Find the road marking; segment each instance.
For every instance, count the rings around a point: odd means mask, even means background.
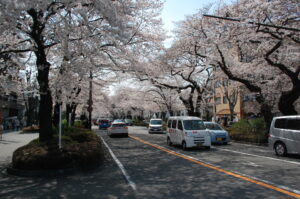
[[[256,163],[248,161],[246,162],[242,162],[241,164],[249,166],[257,167],[261,167],[261,166],[256,164]]]
[[[117,158],[108,145],[101,136],[99,136],[106,147],[109,151],[112,157],[117,164],[120,169],[122,172],[125,178],[128,183],[132,188],[135,192],[137,190],[136,185],[130,178],[130,177],[127,173],[123,165]]]
[[[224,169],[219,166],[214,165],[210,163],[203,161],[187,155],[173,151],[161,146],[148,142],[137,137],[133,136],[130,135],[129,137],[145,144],[153,147],[163,151],[165,152],[176,156],[190,161],[200,165],[220,172],[252,183],[268,188],[287,195],[291,196],[295,198],[300,199],[300,191],[288,188],[284,186],[278,186],[273,183],[263,180],[257,179],[259,178],[250,177],[240,173],[227,170]]]
[[[233,153],[237,153],[245,155],[257,157],[269,159],[283,162],[287,162],[288,163],[300,165],[300,162],[296,162],[287,160],[280,159],[264,156],[263,156],[252,154],[242,152],[230,150],[228,149],[223,149],[215,147],[211,147],[218,150],[231,152]]]

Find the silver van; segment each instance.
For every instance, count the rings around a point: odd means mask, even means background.
[[[275,150],[276,155],[283,156],[287,154],[300,154],[300,115],[295,115],[297,116],[288,116],[274,117],[271,124],[270,129],[269,140],[269,147],[270,147]]]
[[[162,133],[164,132],[163,130],[163,126],[162,128],[163,123],[162,119],[151,119],[149,123],[148,133],[150,134],[153,133]]]

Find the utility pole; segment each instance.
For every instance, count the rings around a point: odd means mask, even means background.
[[[89,92],[88,108],[89,115],[88,120],[88,128],[91,129],[92,129],[92,113],[93,109],[92,104],[93,106],[92,93],[92,81],[93,77],[92,74],[92,70],[90,70],[90,74],[89,79],[90,77]]]

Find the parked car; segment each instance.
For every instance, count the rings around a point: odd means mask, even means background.
[[[162,125],[163,123],[162,119],[151,119],[149,123],[148,132],[149,134],[154,133],[163,133],[163,129]]]
[[[205,127],[208,132],[209,132],[211,139],[211,143],[227,144],[229,141],[230,140],[228,132],[221,127],[218,123],[214,122],[204,122]]]
[[[133,125],[133,121],[130,119],[126,119],[124,120],[126,124],[126,125],[131,126]]]
[[[128,135],[128,126],[123,122],[113,122],[111,126],[111,127],[108,128],[108,134],[111,138],[114,135],[122,135],[127,137]]]
[[[98,125],[99,129],[106,129],[111,126],[111,122],[107,119],[99,119],[98,121]]]
[[[181,116],[179,117],[171,117],[168,119],[167,130],[167,143],[170,147],[172,144],[181,145],[183,150],[187,150],[188,148],[195,147],[204,147],[208,149],[210,149],[211,143],[211,139],[210,135],[206,130],[203,122],[200,118],[196,117]]]
[[[269,147],[270,147],[275,151],[276,155],[280,156],[284,156],[288,154],[300,154],[300,115],[295,115],[297,116],[288,116],[274,117],[271,124],[270,129],[268,141],[269,143]]]

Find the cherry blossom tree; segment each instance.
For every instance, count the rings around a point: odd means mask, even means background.
[[[46,141],[52,138],[53,134],[51,127],[51,120],[53,100],[49,84],[49,75],[53,66],[62,66],[62,71],[69,69],[71,57],[85,57],[89,55],[89,52],[102,52],[106,55],[106,59],[115,60],[111,54],[111,48],[118,46],[120,48],[113,54],[126,50],[126,46],[130,45],[133,46],[141,43],[145,44],[149,38],[152,38],[153,34],[152,26],[158,24],[160,20],[155,18],[161,7],[161,2],[156,0],[149,0],[133,1],[129,0],[123,1],[98,0],[94,1],[71,1],[67,0],[55,1],[43,1],[32,0],[14,1],[0,0],[1,18],[0,17],[1,28],[1,50],[0,54],[1,58],[10,55],[16,55],[21,54],[24,56],[28,52],[33,52],[36,60],[37,79],[39,84],[40,104],[39,112],[40,124],[40,141]],[[91,68],[81,65],[83,72]]]
[[[195,42],[200,55],[205,58],[206,63],[222,70],[231,80],[239,82],[245,86],[252,92],[258,94],[256,99],[261,105],[261,111],[268,125],[270,124],[274,111],[271,105],[274,101],[277,101],[279,109],[283,114],[297,114],[293,105],[299,97],[299,74],[300,70],[299,61],[299,29],[299,6],[297,2],[293,0],[283,1],[276,0],[272,1],[258,0],[242,0],[229,6],[222,6],[213,13],[217,15],[222,18],[216,18],[202,15],[208,11],[205,9],[194,15],[187,17],[184,23],[185,27],[184,31],[185,35]]]

